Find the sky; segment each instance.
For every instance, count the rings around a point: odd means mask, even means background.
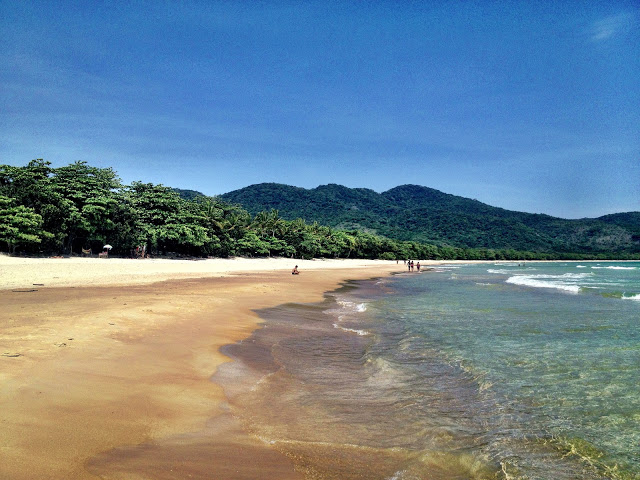
[[[260,182],[277,182],[307,188],[333,183],[382,191],[404,184],[422,185],[508,209],[571,218],[594,217],[610,213],[640,210],[640,2],[632,1],[331,1],[130,1],[94,2],[0,0],[0,164],[25,165],[32,159],[43,158],[57,167],[81,160],[98,167],[112,167],[126,185],[138,180],[217,195]]]

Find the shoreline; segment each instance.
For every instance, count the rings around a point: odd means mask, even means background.
[[[475,324],[491,329],[482,352],[492,352],[493,340],[510,334],[509,340],[502,342],[503,365],[508,364],[515,338],[529,344],[522,357],[538,367],[529,370],[534,373],[549,367],[537,355],[539,338],[571,339],[570,343],[580,345],[590,324],[598,332],[603,319],[590,323],[586,316],[556,315],[563,307],[546,314],[545,303],[581,305],[577,312],[587,311],[590,294],[582,301],[553,290],[537,291],[501,287],[506,276],[495,277],[486,264],[415,279],[404,273],[401,278],[359,281],[328,293],[320,304],[287,304],[260,312],[266,327],[255,330],[249,339],[224,349],[241,365],[225,364],[219,371],[233,381],[228,398],[240,418],[247,418],[257,435],[274,444],[312,478],[423,478],[472,478],[470,463],[486,471],[487,478],[497,475],[504,463],[498,462],[501,442],[538,437],[523,418],[532,419],[530,389],[517,390],[521,404],[504,403],[503,388],[512,393],[499,366],[490,377],[489,362],[475,368],[478,349],[471,346],[484,335],[471,326]],[[547,473],[563,471],[557,461],[578,475],[581,459],[598,460],[580,446],[583,438],[588,448],[595,439],[584,432],[572,441],[545,444],[544,451],[522,446],[523,459],[546,458],[543,467]],[[443,438],[432,433],[447,422],[447,412],[451,423],[479,434],[462,448],[436,448],[423,438]],[[559,267],[561,273],[575,271],[576,263],[531,266],[552,273]],[[537,308],[551,321],[542,329],[527,316]],[[509,375],[512,387],[532,383],[524,368],[521,375]],[[451,345],[469,346],[470,355],[464,357],[448,355]],[[474,449],[491,437],[492,456],[485,457]],[[506,404],[510,412],[520,412],[496,424],[493,412],[503,411]],[[434,418],[433,431],[424,427],[419,418]],[[239,387],[233,373],[240,372],[249,380]],[[441,402],[442,424],[438,423],[439,413],[428,408]],[[564,463],[569,454],[557,454],[569,445],[575,455]],[[477,452],[466,459],[456,458],[455,452]],[[415,450],[407,447],[399,438],[414,441]],[[439,453],[447,451],[447,460],[435,461]],[[550,426],[544,422],[535,424],[544,432]],[[403,437],[417,424],[414,437]],[[519,363],[510,365],[514,374],[522,367]],[[464,420],[479,419],[474,428]],[[595,470],[584,478],[600,478]],[[428,301],[421,303],[422,294],[430,295]],[[452,340],[462,334],[467,341]],[[524,271],[513,264],[509,270]],[[481,323],[489,315],[495,320]],[[505,311],[510,320],[506,329]],[[563,389],[554,398],[562,398]],[[511,437],[506,432],[520,432]]]
[[[88,287],[140,285],[170,280],[227,277],[239,275],[289,271],[297,264],[301,271],[334,270],[351,270],[355,272],[362,268],[395,265],[400,273],[406,272],[406,265],[389,260],[345,259],[318,259],[306,260],[277,257],[269,258],[249,258],[243,257],[199,259],[176,259],[158,258],[142,259],[79,257],[19,257],[0,254],[0,291],[17,288]],[[421,267],[427,268],[447,264],[502,264],[516,263],[520,261],[502,260],[420,260]],[[524,263],[607,262],[615,260],[532,260]]]
[[[407,273],[406,266],[392,261],[350,260],[233,259],[187,260],[150,259],[142,260],[81,258],[53,259],[0,256],[0,294],[4,300],[0,321],[0,468],[0,477],[18,480],[37,478],[101,478],[105,479],[146,478],[210,478],[212,471],[224,478],[262,478],[267,471],[275,478],[301,478],[288,458],[246,432],[229,412],[222,387],[211,378],[221,364],[230,361],[219,349],[250,337],[262,322],[255,311],[291,302],[313,304],[346,282]],[[444,264],[512,263],[479,261],[420,261],[425,270]],[[300,275],[289,274],[294,264],[299,264]]]
[[[142,259],[79,257],[18,257],[0,253],[0,291],[19,288],[84,287],[119,286],[148,284],[170,280],[227,277],[238,275],[291,271],[294,265],[298,265],[301,271],[334,270],[351,270],[355,272],[362,268],[395,265],[400,273],[406,272],[406,265],[387,260],[347,259],[318,259],[306,260],[277,257],[269,258],[248,258],[244,257],[197,259],[178,259],[158,258]],[[509,260],[420,260],[421,267],[428,268],[446,264],[472,264],[549,263],[588,263],[619,262],[636,262],[636,260],[529,260],[525,261]]]
[[[108,263],[115,259],[65,262],[77,271],[74,275],[60,272],[60,259],[14,259],[21,262],[7,262],[0,258],[1,286],[4,306],[0,326],[0,424],[0,477],[16,479],[39,478],[153,478],[209,478],[215,471],[223,478],[261,478],[267,471],[279,478],[301,478],[288,458],[246,433],[226,410],[226,398],[220,386],[210,379],[220,365],[230,360],[219,351],[221,347],[248,337],[262,322],[254,310],[288,302],[313,303],[348,280],[373,278],[403,271],[401,263],[377,261],[298,261],[302,275],[290,275],[291,260],[233,261],[234,265],[213,261],[171,263],[171,269],[157,267],[165,262],[139,261],[143,265],[135,274],[114,278],[122,262],[128,269],[134,260]],[[207,272],[191,269],[184,263],[207,265]],[[106,275],[112,283],[100,280]]]

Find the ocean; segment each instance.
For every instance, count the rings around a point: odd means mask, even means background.
[[[246,340],[227,347],[224,352],[236,360],[222,367],[216,379],[225,386],[231,408],[249,431],[293,459],[297,469],[311,479],[379,479],[383,480],[444,479],[640,479],[640,263],[624,262],[525,263],[453,265],[350,284],[326,295],[325,301],[317,304],[289,304],[260,311],[265,324]]]

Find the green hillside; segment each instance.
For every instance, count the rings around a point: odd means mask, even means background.
[[[382,193],[360,188],[353,189],[333,184],[307,189],[272,183],[266,183],[251,186],[222,195],[224,200],[241,205],[252,214],[275,208],[283,218],[291,220],[297,218],[341,229],[358,229],[396,239],[467,248],[484,248],[555,253],[615,253],[624,254],[640,252],[640,212],[621,213],[594,219],[567,220],[546,215],[517,212],[490,206],[478,201],[444,193],[434,189],[415,185],[403,185]]]
[[[198,191],[193,190],[176,188],[172,188],[173,191],[179,195],[182,199],[192,201],[202,197],[206,197],[206,195]]]
[[[548,216],[513,212],[419,186],[405,185],[380,194],[368,189],[352,189],[337,185],[326,185],[310,190],[276,184],[255,185],[220,197],[209,197],[198,192],[139,182],[123,185],[114,169],[93,167],[82,161],[56,168],[42,159],[36,159],[21,167],[0,164],[0,252],[45,255],[73,254],[94,255],[108,243],[112,254],[137,258],[141,251],[151,255],[203,257],[210,256],[283,256],[297,258],[453,259],[472,260],[595,259],[640,259],[640,212],[633,212],[608,215],[599,219],[564,220]]]

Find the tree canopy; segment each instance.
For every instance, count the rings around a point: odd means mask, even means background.
[[[37,158],[22,167],[0,165],[0,249],[11,253],[40,254],[78,254],[91,249],[95,254],[107,243],[112,246],[112,253],[126,256],[142,250],[153,255],[218,256],[281,256],[301,258],[464,259],[514,260],[568,258],[639,258],[636,252],[592,253],[550,250],[527,251],[514,248],[470,247],[464,244],[433,243],[411,239],[396,239],[374,233],[355,222],[341,226],[327,226],[315,221],[309,222],[301,217],[285,219],[277,209],[264,209],[251,214],[242,207],[221,198],[149,183],[136,182],[124,186],[113,169],[93,167],[82,161],[54,169],[49,162]],[[355,195],[361,199],[353,210],[364,219],[378,208],[375,191],[356,189]],[[351,201],[354,193],[345,187],[327,186],[325,196],[330,193],[334,201]],[[637,219],[634,215],[612,217],[600,223],[618,228]],[[462,229],[461,235],[474,235],[467,216],[459,219],[456,227]],[[299,202],[304,190],[300,188],[287,197],[287,202]],[[395,191],[399,201],[408,202],[407,192]],[[314,208],[331,201],[325,199],[307,207]],[[396,210],[388,208],[387,214],[397,214]],[[500,235],[508,235],[503,228]]]

